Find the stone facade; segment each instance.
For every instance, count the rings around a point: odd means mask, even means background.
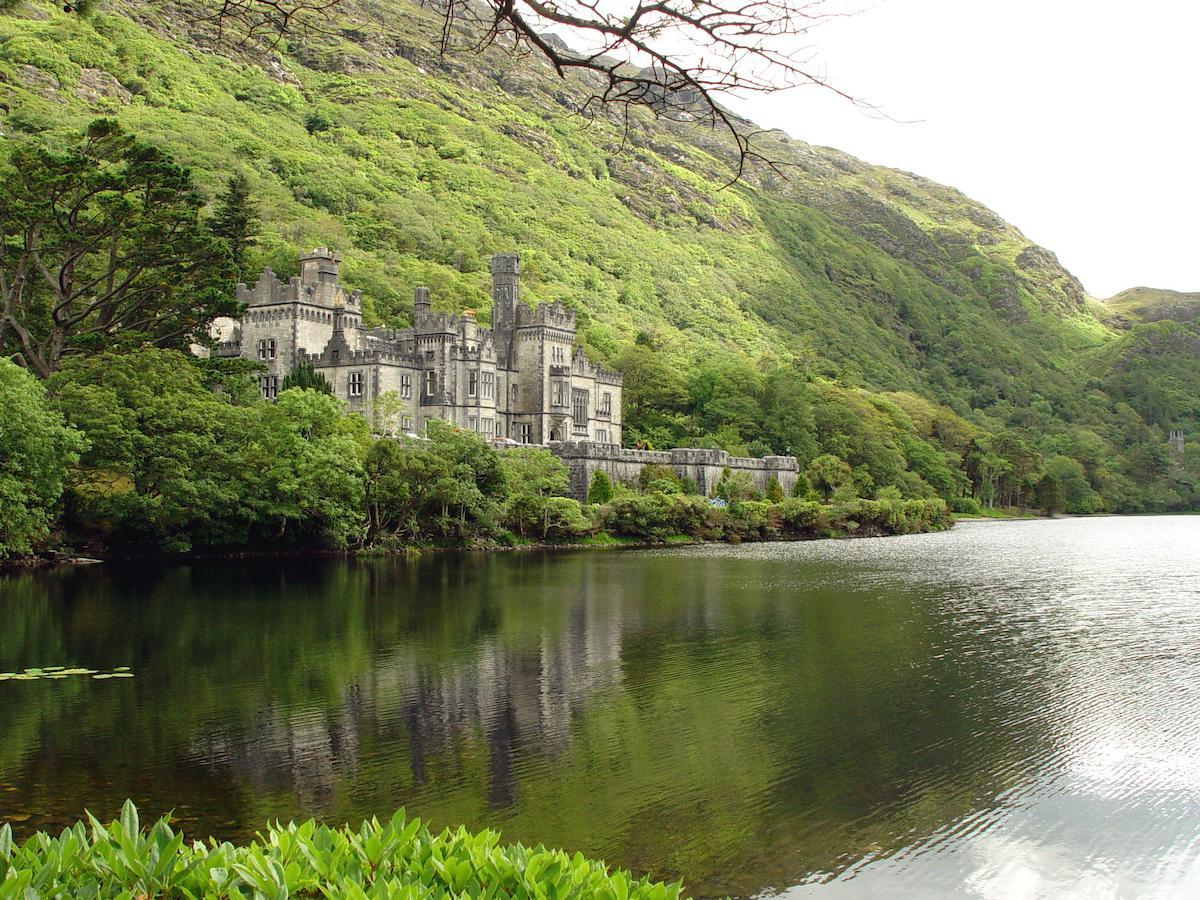
[[[351,409],[373,419],[383,394],[394,395],[388,410],[400,432],[421,433],[429,419],[442,419],[489,437],[541,444],[582,441],[619,447],[622,439],[621,376],[589,361],[576,344],[575,314],[558,302],[533,307],[520,300],[520,257],[515,254],[496,255],[491,262],[493,304],[491,329],[480,325],[471,310],[457,316],[432,312],[429,288],[418,287],[414,295],[412,328],[366,328],[362,323],[360,292],[347,293],[338,283],[339,256],[320,247],[300,259],[300,274],[284,283],[266,269],[252,288],[238,284],[237,297],[246,307],[240,321],[225,323],[226,338],[218,344],[217,354],[261,361],[268,370],[260,379],[264,397],[274,398],[285,375],[301,361],[310,361]]]
[[[758,491],[765,493],[771,478],[775,478],[786,495],[790,495],[796,483],[799,468],[797,458],[789,456],[770,456],[763,458],[734,457],[722,450],[681,448],[663,451],[635,450],[583,441],[563,443],[552,448],[568,467],[571,496],[581,500],[586,498],[593,473],[603,471],[615,482],[635,483],[646,465],[659,465],[671,468],[677,476],[691,479],[702,494],[712,495],[725,468],[735,472],[749,472]]]

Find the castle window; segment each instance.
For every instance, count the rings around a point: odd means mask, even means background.
[[[532,443],[532,424],[528,423],[521,423],[518,425],[519,433],[519,443],[526,444]]]
[[[560,381],[554,381],[552,385],[552,406],[565,406],[565,401],[564,384]]]
[[[400,375],[400,395],[402,399],[410,399],[412,395],[412,379],[411,375],[405,374]]]
[[[485,372],[482,375],[482,397],[485,399],[493,399],[495,394],[495,373]]]
[[[470,371],[468,374],[468,378],[467,393],[468,397],[476,397],[478,393],[479,375],[477,371]]]
[[[468,430],[474,432],[478,432],[478,422],[477,417],[473,416],[468,416]]]
[[[607,430],[599,429],[596,433],[596,438],[597,442],[606,444],[610,442],[609,432]]]
[[[437,373],[432,370],[425,372],[424,392],[425,396],[432,396],[437,391]]]
[[[612,397],[611,392],[602,392],[602,396],[600,408],[600,412],[607,414],[611,414],[612,406]]]
[[[589,395],[587,390],[577,390],[572,391],[573,425],[574,431],[586,431],[588,416],[588,399]]]
[[[512,404],[516,405],[518,398],[518,385],[514,382],[511,386],[511,400]]]
[[[360,371],[350,373],[348,383],[348,396],[353,398],[362,396],[363,392],[364,374]]]
[[[413,416],[404,415],[402,418],[402,430],[406,433],[411,433],[413,426]]]
[[[490,437],[494,434],[494,420],[491,418],[484,418],[482,421],[482,430],[484,435]]]
[[[258,358],[264,361],[276,359],[276,341],[273,339],[266,339],[258,341]]]
[[[274,400],[278,395],[278,389],[279,381],[278,376],[271,375],[261,377],[260,384],[263,398],[267,400]]]

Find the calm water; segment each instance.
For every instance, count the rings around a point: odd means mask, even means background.
[[[341,822],[405,807],[433,823],[499,826],[507,838],[566,846],[659,876],[682,876],[695,893],[875,896],[1200,896],[1200,517],[966,523],[945,534],[870,540],[609,553],[438,556],[420,560],[246,562],[163,567],[92,567],[0,579],[0,671],[51,665],[133,668],[132,679],[0,682],[0,811],[22,830],[56,826],[88,809],[111,817],[127,795],[155,814],[172,807],[186,830],[243,838],[269,818],[314,815]]]

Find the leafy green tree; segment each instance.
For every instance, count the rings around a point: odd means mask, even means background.
[[[593,474],[588,493],[588,503],[593,504],[606,504],[612,500],[614,493],[612,481],[604,471],[598,469]]]
[[[27,372],[8,360],[0,358],[0,558],[29,552],[48,534],[71,467],[77,463],[85,442],[81,433],[65,426],[61,415],[49,404],[44,385]]]
[[[253,430],[252,451],[244,456],[243,483],[249,487],[256,529],[264,538],[296,544],[317,543],[338,547],[361,541],[364,535],[365,483],[364,463],[371,445],[367,423],[359,416],[346,414],[341,402],[325,393],[301,389],[283,390],[274,403],[263,404]]]
[[[1063,500],[1061,487],[1057,478],[1053,475],[1047,473],[1040,478],[1036,485],[1035,498],[1037,505],[1046,516],[1051,516],[1062,510]]]
[[[736,503],[757,498],[759,494],[749,473],[742,471],[733,472],[729,467],[725,467],[719,479],[714,492],[716,496],[730,503]]]
[[[1088,514],[1097,512],[1102,507],[1102,497],[1093,490],[1087,479],[1085,469],[1081,463],[1067,456],[1058,455],[1046,460],[1043,473],[1051,475],[1056,479],[1061,489],[1063,507],[1066,512],[1074,514]]]
[[[332,396],[333,392],[332,386],[324,376],[318,373],[312,363],[307,361],[300,361],[292,371],[285,376],[280,387],[281,391],[292,389],[310,390]]]
[[[243,495],[249,475],[240,451],[252,445],[252,423],[256,407],[235,407],[205,388],[199,366],[177,351],[151,349],[122,354],[111,353],[68,359],[48,383],[66,420],[85,434],[89,443],[68,491],[68,514],[76,530],[113,543],[185,551],[195,546],[241,544],[248,540],[250,524]]]
[[[835,492],[852,484],[853,478],[853,473],[850,467],[844,460],[830,454],[824,454],[815,458],[809,465],[805,473],[809,483],[821,496],[825,501],[829,500]]]
[[[210,231],[225,244],[237,276],[244,278],[248,275],[247,256],[250,249],[257,244],[257,238],[261,230],[261,219],[250,189],[249,182],[244,173],[240,172],[230,178],[224,191],[218,196],[209,224]]]
[[[200,220],[204,201],[187,171],[161,151],[128,135],[114,120],[93,121],[82,141],[60,152],[40,143],[18,144],[0,173],[0,296],[0,344],[4,352],[18,355],[30,370],[44,379],[57,370],[65,357],[123,347],[152,346],[186,348],[191,341],[205,341],[212,318],[237,312],[229,287],[233,274],[228,251]]]
[[[365,461],[365,497],[368,519],[368,541],[419,541],[429,524],[428,518],[433,502],[433,487],[447,475],[449,468],[447,461],[431,452],[421,440],[382,438],[373,442]]]
[[[568,472],[565,465],[549,451],[543,448],[522,447],[510,449],[498,455],[505,477],[507,499],[504,512],[504,522],[524,536],[535,528],[544,539],[550,530],[552,514],[563,513],[561,506],[550,502],[552,498],[561,496],[568,489]]]

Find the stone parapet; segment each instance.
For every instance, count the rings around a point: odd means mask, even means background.
[[[571,495],[577,499],[585,500],[592,476],[597,471],[604,471],[613,481],[635,483],[646,465],[659,465],[669,467],[680,477],[692,480],[703,494],[712,496],[724,470],[749,473],[757,489],[765,492],[772,477],[778,481],[785,494],[789,494],[795,484],[799,468],[797,458],[788,456],[770,456],[763,458],[732,457],[725,451],[717,449],[680,448],[664,451],[637,450],[587,441],[551,443],[550,450],[566,464],[569,472]]]

